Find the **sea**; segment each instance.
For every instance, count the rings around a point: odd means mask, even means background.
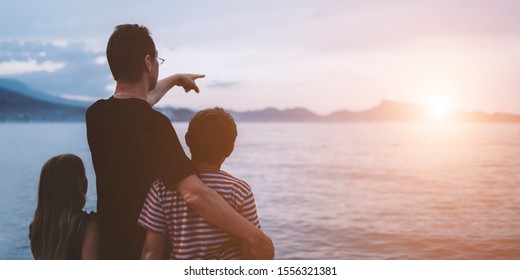
[[[239,133],[234,151],[222,166],[224,170],[248,182],[254,191],[262,228],[273,240],[276,250],[276,259],[407,259],[520,259],[520,124],[492,123],[452,123],[439,121],[428,123],[238,123]],[[86,139],[85,123],[1,123],[0,128],[0,259],[32,259],[28,236],[28,227],[33,217],[36,205],[39,175],[44,162],[53,156],[64,153],[73,153],[82,158],[85,163],[89,185],[86,210],[96,210],[95,176]],[[173,123],[182,142],[188,123]]]

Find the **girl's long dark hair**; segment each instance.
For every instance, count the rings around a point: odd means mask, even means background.
[[[42,168],[39,184],[38,197],[38,204],[35,212],[34,219],[30,227],[31,250],[35,259],[72,259],[74,238],[78,236],[82,217],[82,209],[86,202],[87,180],[85,174],[85,169],[83,163],[79,157],[71,154],[64,154],[53,157],[46,162]]]

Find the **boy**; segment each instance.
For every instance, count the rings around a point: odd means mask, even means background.
[[[147,230],[145,242],[142,254],[142,259],[163,259],[169,241],[171,246],[169,254],[170,259],[241,259],[248,256],[246,252],[241,252],[240,244],[233,236],[209,223],[201,217],[184,202],[177,190],[167,188],[160,180],[156,180],[150,189],[137,223]],[[260,227],[253,193],[247,183],[230,175],[220,169],[223,162],[232,153],[237,135],[236,125],[230,114],[222,108],[216,108],[199,111],[191,120],[185,137],[186,143],[190,150],[193,162],[197,168],[201,179],[207,186],[213,189],[218,193],[239,213],[255,225]]]

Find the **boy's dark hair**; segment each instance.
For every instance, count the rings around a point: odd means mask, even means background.
[[[144,63],[144,59],[148,54],[152,58],[156,58],[156,50],[155,45],[149,31],[146,27],[135,24],[123,24],[115,27],[114,31],[109,39],[106,52],[109,65],[113,76],[116,81],[136,82],[140,80],[145,65]]]
[[[186,143],[190,150],[192,156],[192,160],[199,162],[214,164],[220,164],[222,160],[229,156],[233,150],[235,141],[237,136],[237,127],[231,115],[225,110],[216,106],[215,108],[202,110],[195,114],[192,118],[185,136]]]

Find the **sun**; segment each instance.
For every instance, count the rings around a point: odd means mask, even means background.
[[[450,113],[451,105],[448,101],[439,99],[433,101],[428,105],[429,109],[429,113],[431,117],[437,120],[443,120],[448,118]]]
[[[453,85],[437,83],[437,85],[433,84],[425,85],[421,88],[419,92],[421,96],[421,103],[425,106],[424,111],[425,117],[431,120],[438,121],[446,121],[454,117],[454,109],[458,103],[458,95],[460,94],[460,90]]]

